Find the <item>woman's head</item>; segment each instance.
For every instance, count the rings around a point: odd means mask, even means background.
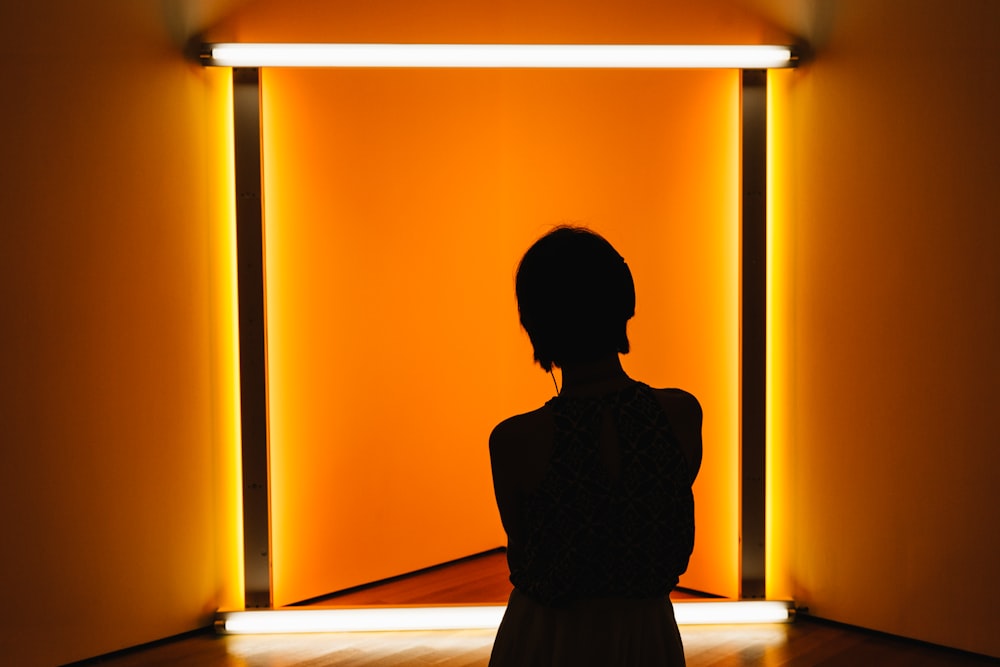
[[[632,277],[626,262],[603,237],[585,228],[564,226],[554,229],[534,243],[521,260],[516,277],[516,294],[521,323],[532,342],[535,359],[546,372],[554,365],[561,367],[567,364],[592,361],[617,353],[626,353],[630,350],[625,325],[634,314],[635,295]]]

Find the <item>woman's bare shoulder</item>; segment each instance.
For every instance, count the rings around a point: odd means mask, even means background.
[[[517,530],[516,520],[510,513],[521,495],[536,486],[544,475],[553,440],[553,424],[550,410],[546,405],[536,410],[505,419],[494,428],[489,439],[489,450],[495,490],[498,504],[508,535]]]
[[[695,419],[700,423],[702,416],[702,409],[700,403],[696,397],[688,391],[677,388],[661,388],[653,390],[659,401],[670,416],[675,416],[687,420]]]
[[[550,437],[551,425],[550,410],[548,406],[543,406],[535,410],[507,418],[495,426],[490,435],[490,449],[501,448],[505,449],[516,448]]]

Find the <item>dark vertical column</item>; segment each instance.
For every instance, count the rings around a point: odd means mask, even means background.
[[[767,70],[742,70],[741,75],[741,180],[742,197],[741,244],[741,443],[740,594],[742,598],[765,598],[765,555],[766,449],[765,434],[767,294],[767,239],[766,218],[767,120],[766,110]]]
[[[271,607],[267,405],[264,257],[259,70],[255,68],[235,68],[233,72],[235,170],[236,204],[242,454],[245,590],[246,608]]]

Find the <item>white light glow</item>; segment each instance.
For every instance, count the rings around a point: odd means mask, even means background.
[[[419,607],[297,608],[219,612],[216,623],[217,631],[226,634],[302,633],[335,632],[434,630],[497,629],[506,607],[499,605],[443,605]],[[792,619],[792,603],[783,601],[699,601],[674,601],[675,616],[679,625],[764,623],[787,622]]]
[[[499,626],[505,607],[493,605],[451,606],[446,605],[422,607],[368,607],[333,609],[313,608],[291,608],[220,613],[216,624],[219,631],[231,634],[272,633],[329,632],[386,631],[480,629],[494,629]]]
[[[218,43],[204,45],[202,60],[205,65],[229,67],[334,67],[357,68],[399,67],[410,68],[719,68],[762,69],[794,67],[796,58],[791,47],[770,45],[533,45],[447,44],[330,44]]]
[[[763,623],[787,622],[793,619],[794,609],[792,603],[784,601],[745,600],[729,601],[678,601],[674,602],[675,617],[679,625]]]

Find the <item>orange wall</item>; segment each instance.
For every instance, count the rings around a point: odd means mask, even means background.
[[[816,44],[816,62],[786,76],[773,76],[775,124],[784,130],[775,147],[776,196],[773,241],[773,452],[774,456],[772,594],[793,596],[818,616],[1000,656],[997,565],[1000,561],[1000,428],[996,419],[1000,382],[1000,224],[996,179],[1000,169],[1000,91],[995,82],[1000,66],[1000,47],[993,33],[1000,20],[1000,5],[991,1],[954,3],[936,0],[900,4],[888,1],[853,0],[797,7],[797,13],[773,1],[773,16]]]
[[[657,385],[686,386],[701,398],[706,414],[707,459],[698,486],[698,545],[684,585],[723,594],[737,594],[738,296],[738,75],[733,72],[348,72],[268,69],[263,78],[265,124],[268,314],[274,585],[278,605],[442,562],[505,544],[492,494],[486,443],[490,428],[505,416],[535,408],[553,394],[551,380],[532,364],[530,347],[517,322],[511,279],[521,253],[550,226],[563,222],[588,224],[609,236],[630,261],[638,284],[639,311],[631,331],[635,352],[624,359],[631,373]]]
[[[466,2],[372,3],[382,19],[346,10],[354,3],[259,2],[139,3],[123,0],[87,4],[65,1],[40,5],[0,3],[0,67],[6,90],[0,101],[0,209],[0,283],[8,313],[0,333],[0,419],[3,425],[0,501],[6,526],[0,565],[8,603],[1,613],[0,655],[17,664],[51,666],[203,626],[215,607],[239,604],[235,450],[231,216],[227,76],[192,67],[178,58],[180,43],[213,23],[221,36],[256,38],[330,37],[460,39],[565,37],[562,41],[780,41],[783,31],[808,37],[818,48],[817,62],[797,72],[772,76],[776,136],[773,238],[772,533],[769,565],[773,594],[790,594],[824,617],[998,655],[996,599],[998,434],[991,399],[997,395],[997,201],[991,176],[997,172],[997,46],[990,31],[999,17],[993,0],[911,2],[904,13],[887,0],[827,3],[742,0],[737,8],[723,3],[583,3],[493,2],[484,10]],[[549,389],[531,366],[510,366],[543,395]],[[632,257],[636,241],[614,226],[608,234]],[[635,356],[657,348],[641,342],[639,310]]]
[[[239,603],[238,549],[232,327],[232,222],[226,122],[228,87],[226,73],[204,71],[183,61],[167,27],[184,17],[161,15],[158,4],[122,2],[3,3],[0,13],[0,147],[0,301],[5,305],[0,346],[0,504],[3,528],[0,568],[5,602],[0,609],[0,663],[32,666],[62,664],[207,625],[216,607]]]

